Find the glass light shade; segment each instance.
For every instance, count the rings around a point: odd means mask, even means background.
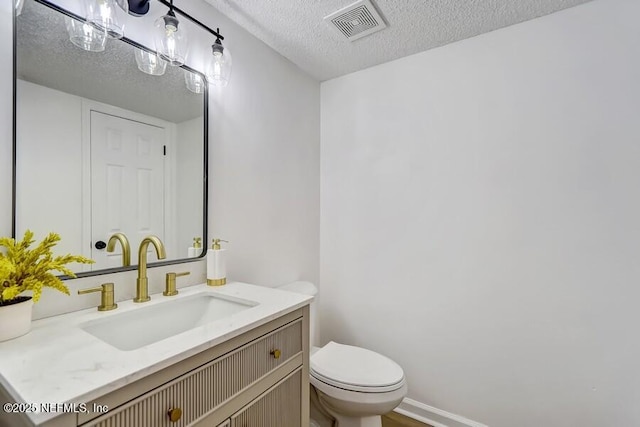
[[[203,93],[204,89],[205,83],[201,75],[197,74],[185,69],[184,71],[185,83],[188,90],[197,94]]]
[[[225,47],[221,53],[218,49],[213,49],[213,53],[209,61],[206,72],[207,79],[213,86],[225,87],[229,83],[232,66],[232,57],[229,49]]]
[[[167,64],[164,60],[160,59],[156,53],[136,48],[135,51],[135,57],[137,65],[139,70],[147,74],[158,76],[165,74]]]
[[[105,50],[106,41],[107,37],[105,32],[101,31],[86,23],[67,17],[65,19],[70,41],[76,46],[84,50],[94,52],[100,52]]]
[[[14,0],[15,8],[15,15],[18,16],[22,13],[22,11],[24,4],[24,0]]]
[[[186,29],[174,16],[168,14],[159,18],[155,22],[155,38],[156,50],[160,58],[166,61],[169,65],[176,66],[180,66],[184,64],[187,56],[188,45]]]
[[[125,18],[128,13],[128,0],[85,0],[86,18],[89,23],[99,30],[104,30],[109,38],[119,39],[124,36],[124,26]]]

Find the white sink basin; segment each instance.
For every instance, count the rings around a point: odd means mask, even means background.
[[[229,316],[259,304],[255,302],[246,300],[228,298],[210,294],[199,294],[137,309],[119,314],[115,314],[103,319],[94,320],[79,326],[85,331],[108,344],[121,350],[134,350],[153,343],[169,338],[186,331]]]

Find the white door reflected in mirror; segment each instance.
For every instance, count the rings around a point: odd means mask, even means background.
[[[169,195],[165,197],[164,174],[164,153],[167,137],[167,129],[95,111],[91,111],[90,125],[91,167],[91,195],[102,195],[98,197],[91,197],[91,216],[90,225],[93,245],[91,257],[96,263],[91,267],[95,270],[122,266],[121,247],[112,252],[97,248],[95,242],[107,241],[112,234],[119,232],[126,234],[132,248],[137,248],[144,236],[155,235],[165,242],[165,199],[170,199]],[[130,186],[126,183],[137,183]]]

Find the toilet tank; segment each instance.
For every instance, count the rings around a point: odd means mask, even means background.
[[[312,296],[314,296],[314,300],[310,303],[310,346],[313,347],[318,345],[317,338],[317,323],[318,319],[316,314],[317,306],[316,300],[318,291],[317,287],[312,282],[300,281],[294,282],[277,287],[277,289]]]

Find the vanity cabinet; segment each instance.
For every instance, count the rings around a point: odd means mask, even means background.
[[[170,366],[163,370],[88,403],[88,408],[99,408],[105,405],[110,409],[105,413],[95,412],[77,415],[76,425],[85,427],[164,427],[209,426],[242,427],[296,427],[309,425],[308,320],[308,305],[187,359]]]

